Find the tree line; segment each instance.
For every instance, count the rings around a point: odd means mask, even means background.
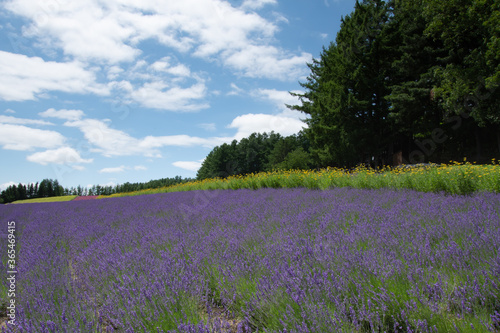
[[[107,186],[95,185],[88,187],[76,186],[78,187],[65,188],[59,184],[58,180],[49,179],[45,179],[38,183],[11,185],[1,192],[0,197],[0,203],[8,203],[19,200],[59,196],[75,195],[80,196],[109,195],[117,193],[132,192],[147,189],[151,189],[169,186],[191,181],[193,179],[187,178],[182,178],[180,175],[172,178],[164,178],[156,180],[151,180],[145,183],[138,182],[134,183],[127,182],[123,184],[119,184],[114,186]]]
[[[9,203],[18,200],[22,200],[34,198],[38,198],[58,196],[62,196],[66,194],[65,189],[61,186],[57,180],[48,179],[44,179],[39,183],[31,183],[27,185],[20,183],[17,185],[11,185],[1,192],[0,199],[2,203]]]
[[[313,166],[309,157],[309,141],[302,132],[292,136],[284,137],[277,133],[271,132],[270,134],[266,133],[253,133],[248,138],[244,138],[239,141],[234,140],[229,144],[226,143],[216,147],[206,157],[197,173],[197,179],[200,180],[208,178],[224,178],[233,175],[247,174],[278,169],[307,169]]]

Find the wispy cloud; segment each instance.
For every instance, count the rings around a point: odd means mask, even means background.
[[[53,125],[55,124],[46,121],[34,119],[18,118],[17,117],[0,115],[0,123],[7,124],[28,125]]]
[[[66,110],[64,109],[60,110],[56,110],[52,108],[38,114],[41,115],[39,116],[46,117],[57,118],[70,121],[75,121],[79,120],[84,116],[84,112],[81,110]]]
[[[123,166],[116,167],[112,167],[104,168],[100,170],[99,169],[99,173],[120,173],[125,171],[126,167],[122,165]]]
[[[216,131],[216,124],[214,123],[202,123],[197,126],[207,131],[211,131],[212,132]]]
[[[242,8],[246,9],[250,9],[255,10],[260,9],[267,5],[273,5],[277,4],[277,0],[244,0],[241,6]]]

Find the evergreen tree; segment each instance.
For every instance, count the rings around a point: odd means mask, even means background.
[[[494,148],[500,153],[500,95],[498,91],[500,84],[500,25],[499,2],[495,0],[427,0],[425,10],[429,23],[425,32],[445,45],[447,54],[444,58],[445,65],[435,68],[434,74],[438,81],[435,90],[436,97],[446,112],[446,118],[455,128],[459,129],[465,149],[474,151],[477,158],[481,159],[484,147],[489,151]],[[496,142],[496,148],[488,143]],[[475,142],[471,142],[470,138],[474,138]]]
[[[308,125],[306,132],[311,142],[312,155],[320,166],[336,165],[350,166],[360,161],[379,163],[384,163],[383,159],[387,157],[388,146],[392,141],[392,129],[387,119],[389,111],[389,103],[385,97],[389,92],[387,80],[391,68],[392,60],[395,55],[388,40],[389,32],[389,21],[393,3],[375,0],[367,0],[362,3],[356,2],[355,11],[350,15],[342,19],[341,28],[334,43],[330,45],[328,49],[324,49],[319,60],[315,60],[309,66],[312,73],[302,85],[307,91],[303,94],[296,94],[304,103],[300,106],[292,106],[292,109],[301,111],[312,116],[305,121]]]

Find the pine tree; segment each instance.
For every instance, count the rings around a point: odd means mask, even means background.
[[[388,147],[392,140],[391,127],[387,119],[389,111],[389,103],[385,97],[389,92],[387,81],[394,53],[387,39],[392,3],[376,0],[367,0],[362,3],[356,2],[355,9],[352,14],[342,19],[341,29],[337,35],[336,41],[323,51],[319,60],[314,60],[309,66],[312,73],[302,85],[307,91],[303,94],[293,94],[302,100],[302,106],[292,106],[292,108],[310,115],[306,122],[309,127],[305,131],[311,142],[312,155],[320,166],[351,166],[360,162],[373,162],[375,165],[386,162]]]

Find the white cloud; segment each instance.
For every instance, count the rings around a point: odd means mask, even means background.
[[[119,75],[123,73],[124,71],[123,69],[118,66],[111,66],[107,71],[107,78],[110,80],[114,80],[119,77]]]
[[[148,169],[146,167],[141,165],[135,166],[133,168],[122,165],[118,167],[110,167],[99,170],[99,173],[119,173],[124,172],[127,170],[134,169],[132,170],[139,171],[143,171]]]
[[[226,95],[233,96],[237,96],[245,92],[244,91],[244,90],[238,87],[235,83],[231,83],[231,91]]]
[[[74,121],[79,120],[84,116],[84,112],[80,110],[65,110],[67,109],[57,110],[56,110],[52,108],[38,114],[43,117],[48,117],[57,118],[70,121]]]
[[[75,149],[68,147],[63,147],[53,150],[49,150],[42,152],[38,152],[28,156],[27,159],[28,161],[44,165],[51,164],[69,164],[67,165],[86,163],[91,163],[94,159],[83,159],[80,155]]]
[[[186,135],[158,136],[147,136],[141,139],[135,138],[125,132],[111,128],[105,121],[94,119],[85,119],[77,121],[65,122],[65,126],[78,128],[84,135],[87,141],[94,147],[91,151],[100,153],[106,157],[119,156],[132,156],[134,155],[152,157],[161,157],[159,149],[168,146],[186,147],[195,146],[200,146],[211,147],[228,141],[232,138],[219,138],[221,137],[206,138],[194,137]]]
[[[160,60],[153,63],[150,67],[152,69],[156,71],[167,73],[175,76],[184,77],[189,77],[191,76],[191,72],[189,68],[185,65],[181,64],[173,65],[172,67],[171,62],[171,58],[169,57],[165,57]]]
[[[283,91],[272,89],[258,89],[253,91],[252,91],[251,95],[266,101],[271,102],[279,113],[276,116],[294,119],[297,120],[302,120],[308,118],[309,116],[299,111],[289,109],[286,105],[303,105],[299,98],[293,96],[287,91]],[[295,93],[303,93],[300,91],[292,91]],[[302,126],[307,127],[307,126],[304,122]]]
[[[287,91],[282,91],[274,89],[258,89],[254,91],[253,90],[252,95],[258,98],[269,101],[275,105],[277,109],[283,112],[289,111],[286,105],[301,105],[300,101],[297,97],[293,96]],[[300,115],[304,116],[300,112],[296,111],[292,111],[291,115],[292,114],[299,116]],[[303,93],[298,91],[294,91],[294,93]],[[290,117],[290,112],[286,114]]]
[[[187,161],[178,161],[171,164],[175,165],[174,166],[187,170],[196,172],[201,166],[202,164],[201,162]]]
[[[225,63],[243,75],[252,78],[267,78],[281,80],[296,80],[303,77],[305,73],[306,64],[312,60],[312,55],[304,52],[300,55],[293,55],[289,53],[272,46],[248,45],[246,47],[235,51],[225,59]]]
[[[273,131],[284,136],[292,135],[297,133],[307,126],[302,120],[307,117],[302,113],[297,111],[289,110],[285,105],[301,105],[299,98],[293,96],[287,91],[282,91],[274,89],[256,89],[249,94],[252,96],[270,102],[278,112],[274,115],[266,114],[247,114],[236,117],[227,128],[238,129],[234,139],[239,140],[250,135],[255,132],[260,133],[269,132]],[[300,93],[298,90],[294,93]]]
[[[65,139],[59,132],[46,130],[36,129],[21,125],[5,124],[0,124],[0,144],[4,149],[25,151],[23,150],[30,150],[34,148],[53,148],[64,145]]]
[[[4,7],[16,14],[28,19],[29,25],[24,28],[25,36],[38,37],[45,48],[62,49],[65,55],[84,62],[93,61],[112,65],[136,60],[141,53],[139,46],[142,41],[155,40],[167,47],[211,61],[216,60],[243,75],[253,77],[261,77],[284,80],[296,80],[307,71],[306,62],[311,60],[312,56],[306,53],[298,55],[271,45],[274,41],[273,37],[278,30],[276,24],[265,19],[253,11],[266,5],[277,4],[277,0],[245,0],[240,8],[233,7],[228,1],[216,0],[208,0],[158,1],[154,0],[136,1],[125,0],[93,1],[53,2],[47,3],[36,0],[9,0]],[[172,75],[187,75],[186,66],[171,67]],[[108,78],[113,79],[117,73],[112,70],[108,73]]]
[[[0,184],[0,191],[2,191],[6,189],[10,186],[15,185],[17,186],[19,184],[12,181],[6,183]]]
[[[41,120],[32,119],[18,118],[17,117],[0,115],[0,123],[7,124],[28,125],[53,125],[52,123]]]
[[[7,109],[6,111],[5,109],[5,113],[13,114],[17,113],[15,111],[11,109]]]
[[[151,156],[160,154],[158,152],[148,148],[139,146],[140,140],[134,138],[122,131],[110,128],[108,124],[104,121],[93,119],[82,119],[84,120],[70,121],[65,123],[66,126],[79,128],[78,129],[83,133],[86,140],[96,148],[91,151],[98,152],[107,157],[116,156],[143,155]]]
[[[195,103],[194,101],[204,98],[208,92],[204,82],[201,81],[187,88],[176,86],[171,87],[169,84],[163,81],[155,81],[153,82],[145,83],[142,87],[135,90],[130,93],[130,97],[135,101],[146,107],[157,109],[175,111],[196,111],[210,107],[207,103]]]
[[[236,117],[228,127],[238,129],[234,139],[240,140],[250,135],[255,132],[260,133],[269,132],[273,131],[284,136],[292,135],[298,133],[301,129],[307,125],[297,119],[283,116],[279,116],[264,114],[246,114],[241,116]]]
[[[117,173],[124,172],[126,168],[126,167],[122,165],[123,166],[115,167],[104,168],[99,171],[99,173]]]
[[[154,148],[158,148],[168,146],[186,147],[195,146],[199,146],[212,147],[216,145],[221,144],[225,142],[230,138],[217,137],[209,138],[204,138],[196,137],[185,135],[174,135],[170,136],[148,136],[141,140],[140,145],[141,146],[149,149]]]
[[[109,94],[109,90],[106,86],[96,83],[96,78],[94,73],[85,69],[83,64],[76,62],[68,62],[62,63],[50,61],[45,61],[41,58],[37,57],[28,57],[23,55],[0,51],[0,87],[0,99],[7,101],[16,101],[35,100],[39,97],[43,97],[43,94],[50,91],[57,91],[71,93],[92,93],[100,95],[105,95]]]
[[[246,9],[246,8],[255,10],[260,9],[269,4],[270,4],[274,5],[277,4],[277,0],[245,0],[241,6],[241,7]]]
[[[131,61],[141,52],[126,43],[135,33],[130,25],[122,21],[110,7],[101,6],[96,2],[85,2],[65,1],[61,3],[56,1],[49,3],[41,3],[35,0],[13,0],[4,5],[7,9],[32,21],[31,25],[24,30],[26,35],[40,37],[46,46],[64,49],[65,54],[84,60],[102,60],[110,62]]]

